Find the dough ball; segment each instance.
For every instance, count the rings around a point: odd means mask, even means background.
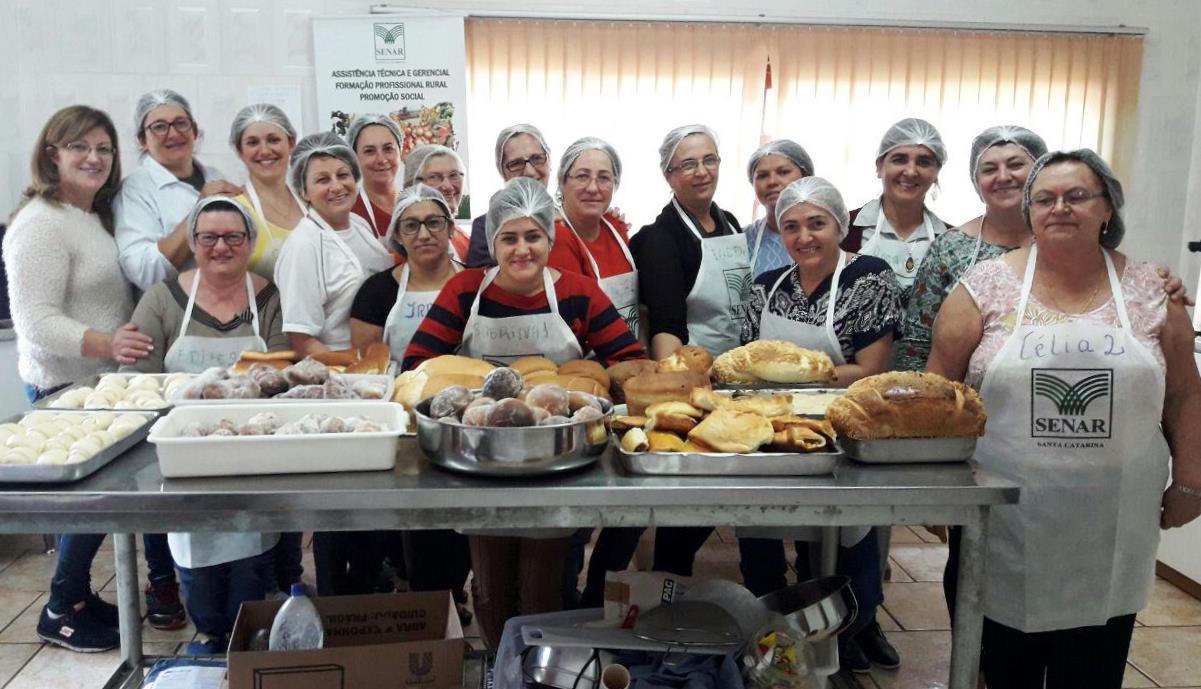
[[[570,418],[574,421],[593,421],[603,419],[603,413],[597,408],[589,406],[584,406],[575,411]]]
[[[324,399],[325,391],[324,385],[317,384],[311,385],[298,385],[281,394],[276,395],[276,399]]]
[[[545,410],[550,415],[566,416],[569,412],[569,393],[560,386],[552,384],[540,384],[531,388],[525,398],[525,403],[531,407]]]
[[[473,402],[473,393],[465,386],[454,385],[446,388],[435,394],[430,403],[430,416],[434,418],[458,417],[467,406]]]
[[[88,437],[94,438],[101,443],[101,448],[106,447],[115,443],[117,439],[109,430],[96,430],[91,432],[90,432]]]
[[[538,425],[543,420],[553,415],[545,409],[536,407],[531,407],[534,418],[535,425]]]
[[[358,398],[365,399],[383,399],[387,391],[387,384],[383,381],[368,379],[361,379],[354,382],[351,387]]]
[[[353,431],[353,426],[341,417],[331,416],[319,422],[319,431],[322,433],[344,433]]]
[[[213,380],[199,376],[178,388],[177,398],[182,399],[203,399],[203,392]]]
[[[380,432],[386,431],[384,424],[378,421],[370,419],[360,419],[353,425],[353,432],[359,433]]]
[[[96,387],[111,386],[120,388],[124,388],[128,386],[130,380],[126,375],[115,373],[111,373],[100,376]],[[142,374],[134,377],[141,378]]]
[[[10,464],[32,464],[36,462],[39,453],[31,448],[23,447],[10,447],[3,453],[3,463]]]
[[[462,417],[462,422],[464,425],[478,427],[487,426],[490,413],[496,403],[491,403],[473,406],[470,406],[464,410]]]
[[[227,380],[208,380],[202,387],[200,399],[227,399],[233,397],[233,387]]]
[[[329,378],[330,372],[327,366],[307,356],[305,359],[284,369],[283,374],[292,385],[301,385],[322,384]]]
[[[584,392],[576,391],[569,392],[569,409],[573,413],[585,407],[593,407],[599,412],[603,412],[603,408],[599,399],[595,396]]]
[[[50,449],[42,452],[37,458],[36,463],[40,465],[62,465],[68,463],[69,456],[69,452],[59,449]]]
[[[540,426],[554,426],[567,425],[572,423],[571,419],[560,415],[552,415],[542,420],[537,424]]]
[[[249,375],[238,375],[230,378],[227,382],[232,388],[230,398],[239,399],[258,399],[262,397],[262,392],[260,387]]]
[[[515,399],[502,399],[493,406],[488,417],[488,426],[501,427],[524,427],[533,426],[535,422],[533,412],[525,403]]]
[[[246,374],[258,384],[264,397],[273,397],[288,390],[290,384],[281,371],[270,365],[263,363],[255,363],[249,369]]]
[[[207,369],[201,373],[199,377],[209,381],[226,379],[230,376],[229,371],[223,367],[215,366]]]
[[[255,424],[260,425],[266,428],[268,434],[273,433],[281,424],[280,420],[276,414],[272,412],[261,412],[252,416],[247,420],[247,424]]]
[[[210,426],[197,421],[193,421],[185,425],[179,432],[179,437],[203,437],[211,434],[213,428]]]
[[[484,396],[481,396],[476,398],[468,404],[465,410],[481,406],[486,406],[490,407],[496,403],[496,400],[492,398]]]
[[[136,431],[141,424],[136,425],[119,421],[110,426],[107,430],[110,433],[118,440],[126,437]]]
[[[210,437],[228,437],[237,436],[236,429],[222,428],[218,428],[210,434]]]
[[[157,393],[160,388],[160,382],[155,378],[147,374],[139,374],[131,377],[127,383],[127,388],[132,389],[145,389]]]
[[[324,391],[324,397],[327,399],[359,399],[359,397],[354,391],[351,386],[339,378],[331,376],[323,385]]]
[[[510,367],[501,367],[493,370],[484,378],[482,392],[484,396],[499,400],[517,397],[521,392],[524,385],[524,381],[520,373]]]

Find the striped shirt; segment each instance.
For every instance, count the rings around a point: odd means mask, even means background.
[[[593,352],[601,363],[608,365],[624,360],[648,358],[645,350],[630,332],[624,321],[594,280],[574,273],[562,272],[554,284],[560,314],[576,337],[584,353]],[[468,317],[484,278],[485,269],[467,269],[456,275],[444,286],[406,349],[402,366],[403,370],[410,370],[429,358],[454,353],[461,344]],[[480,315],[491,318],[500,318],[549,313],[550,309],[545,291],[529,296],[516,295],[506,291],[493,282],[484,292],[479,310]]]

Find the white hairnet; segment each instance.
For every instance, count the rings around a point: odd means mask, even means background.
[[[713,141],[715,148],[718,144],[717,134],[710,128],[701,124],[692,124],[675,128],[668,132],[659,148],[661,172],[666,173],[680,143],[690,135],[705,135]]]
[[[418,182],[417,178],[422,176],[426,162],[433,158],[441,156],[450,156],[455,162],[460,173],[465,173],[465,167],[461,158],[456,151],[445,146],[436,144],[426,144],[414,148],[405,159],[404,168],[403,187],[409,187]]]
[[[977,180],[979,169],[979,159],[986,150],[994,146],[1005,144],[1014,144],[1023,149],[1030,157],[1032,161],[1036,160],[1048,151],[1045,141],[1038,135],[1029,129],[1014,125],[1002,125],[988,128],[975,137],[971,145],[970,158],[970,173],[972,182],[978,193],[980,189]]]
[[[910,145],[919,145],[927,147],[934,155],[938,162],[940,167],[946,163],[947,153],[939,132],[931,123],[919,118],[906,118],[892,125],[881,140],[876,160],[880,160],[892,150],[901,146]]]
[[[309,163],[314,156],[334,157],[348,164],[356,181],[361,180],[361,171],[354,153],[344,140],[335,133],[327,131],[306,136],[298,142],[291,155],[289,166],[289,182],[292,188],[299,193],[305,193],[305,180]]]
[[[397,224],[406,210],[420,202],[429,201],[436,203],[442,210],[448,219],[453,219],[453,213],[443,195],[436,189],[422,183],[417,183],[405,188],[400,194],[394,207],[388,227],[387,239],[404,255],[403,247],[396,233]]]
[[[844,239],[848,232],[850,219],[841,193],[825,178],[810,176],[793,181],[781,193],[777,200],[775,209],[777,226],[780,226],[780,220],[787,211],[800,204],[807,203],[820,207],[831,215],[839,225],[839,239]]]
[[[747,169],[749,181],[754,182],[754,176],[756,168],[763,159],[770,155],[785,157],[794,163],[800,170],[803,176],[810,176],[815,174],[813,162],[806,150],[800,144],[788,139],[777,139],[763,145],[751,155]]]
[[[403,136],[397,123],[385,115],[373,113],[357,115],[348,128],[346,140],[351,150],[356,151],[358,138],[366,127],[373,125],[385,126],[396,139],[398,148],[402,148]]]
[[[590,150],[599,150],[609,158],[614,175],[616,184],[620,184],[622,165],[619,157],[614,147],[606,141],[596,137],[584,137],[573,142],[565,151],[560,161],[558,177],[560,185],[564,184],[571,167],[583,152]]]
[[[248,234],[249,251],[253,254],[258,234],[258,228],[247,210],[240,204],[225,196],[213,195],[201,199],[195,204],[186,217],[186,225],[187,229],[186,238],[189,247],[195,254],[196,248],[196,236],[199,220],[201,215],[208,212],[235,212],[240,215]]]
[[[189,119],[195,121],[190,105],[182,95],[170,89],[157,89],[144,94],[138,99],[135,110],[135,130],[138,136],[142,136],[147,115],[156,107],[169,103],[173,103],[181,107]]]
[[[293,143],[297,137],[295,130],[286,114],[274,104],[260,103],[244,107],[236,114],[231,125],[229,142],[231,147],[240,152],[241,140],[242,136],[246,129],[253,124],[261,122],[273,125],[282,130]]]
[[[1104,248],[1116,249],[1124,237],[1125,229],[1121,212],[1124,206],[1124,192],[1121,184],[1110,166],[1095,152],[1090,149],[1079,149],[1071,151],[1057,151],[1046,153],[1035,161],[1027,178],[1023,191],[1022,214],[1027,226],[1032,228],[1030,217],[1031,192],[1034,183],[1046,166],[1064,162],[1076,162],[1087,165],[1098,178],[1104,189],[1104,194],[1112,209],[1111,218],[1102,229],[1099,241]]]
[[[485,219],[486,237],[490,253],[495,259],[495,240],[503,226],[511,220],[527,217],[533,219],[538,226],[545,230],[552,245],[555,239],[555,230],[554,221],[555,213],[553,200],[544,186],[534,179],[522,176],[509,180],[503,188],[491,197]]]
[[[504,177],[503,161],[505,145],[514,137],[522,134],[531,136],[539,143],[548,159],[551,155],[549,146],[540,130],[532,124],[519,123],[502,129],[497,136],[495,147],[495,161],[498,172]]]

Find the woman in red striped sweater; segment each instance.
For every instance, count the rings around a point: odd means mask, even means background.
[[[406,349],[402,368],[409,370],[428,358],[451,353],[485,359],[503,365],[524,356],[542,355],[561,364],[591,352],[605,365],[628,359],[646,358],[646,354],[595,279],[546,267],[555,235],[553,201],[543,186],[527,178],[515,178],[492,197],[485,222],[490,253],[497,264],[493,268],[464,270],[446,283]]]

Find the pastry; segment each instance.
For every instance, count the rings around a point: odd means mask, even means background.
[[[688,402],[694,388],[709,388],[710,384],[707,375],[689,371],[685,372],[655,373],[638,375],[626,381],[624,388],[629,413],[633,415],[642,415],[647,407],[658,402],[673,401]]]
[[[652,413],[648,411],[647,422],[644,428],[649,431],[663,431],[685,435],[699,424],[697,419],[686,415],[674,413]]]
[[[610,377],[610,386],[609,390],[612,400],[616,403],[625,403],[626,399],[623,389],[625,382],[638,375],[657,372],[657,362],[642,359],[620,362],[609,367],[606,372]]]
[[[334,367],[346,367],[358,361],[360,357],[358,349],[350,348],[352,349],[333,350],[316,353],[308,357],[327,366]]]
[[[487,425],[489,415],[494,403],[466,408],[463,412],[461,420],[464,425],[481,427]]]
[[[658,362],[657,368],[658,372],[691,371],[707,374],[713,363],[713,357],[709,352],[700,347],[693,345],[684,345],[666,358]]]
[[[429,415],[434,418],[454,417],[458,418],[473,399],[473,394],[468,388],[456,385],[448,387],[438,392],[432,399],[429,406]]]
[[[499,400],[491,409],[487,421],[487,426],[498,427],[526,427],[535,425],[534,415],[530,408],[522,401],[511,398]]]
[[[823,352],[803,348],[789,342],[777,340],[758,340],[730,350],[718,357],[713,364],[713,375],[719,382],[752,384],[765,382],[786,384],[828,382],[835,379],[833,363],[828,355]]]
[[[583,376],[591,378],[600,384],[604,391],[608,391],[612,380],[603,366],[595,360],[578,359],[566,362],[557,370],[560,376]]]
[[[571,413],[570,398],[567,390],[557,385],[549,384],[542,384],[531,387],[525,397],[525,402],[531,407],[544,409],[551,415],[566,416]]]
[[[284,369],[283,374],[291,385],[303,385],[322,384],[328,379],[330,371],[328,367],[313,357],[306,357],[305,359]]]
[[[586,406],[594,408],[602,412],[604,408],[599,399],[596,395],[576,390],[573,390],[568,393],[569,409],[572,413]]]
[[[684,451],[685,447],[685,441],[679,436],[673,433],[662,431],[647,431],[646,435],[649,445],[649,450],[653,452],[677,452]]]
[[[824,416],[828,408],[833,401],[843,396],[844,391],[823,391],[819,392],[797,392],[792,394],[792,414]]]
[[[946,379],[936,374],[919,372],[890,372],[861,379],[850,386],[844,396],[830,404],[826,417],[838,434],[862,440],[893,438],[975,437],[983,434],[987,416],[977,392],[964,384]]]
[[[624,433],[621,439],[621,446],[622,450],[628,453],[644,452],[648,451],[650,447],[647,435],[641,428],[632,428]]]
[[[711,413],[689,432],[688,437],[722,452],[746,453],[755,451],[772,440],[774,429],[766,417],[757,414],[726,409],[719,409]]]
[[[646,416],[615,416],[611,422],[611,426],[614,431],[621,432],[634,428],[643,428],[648,420]]]
[[[553,374],[558,372],[558,367],[555,362],[547,358],[539,356],[526,356],[515,361],[509,366],[526,377],[533,373],[541,371],[548,372]]]

